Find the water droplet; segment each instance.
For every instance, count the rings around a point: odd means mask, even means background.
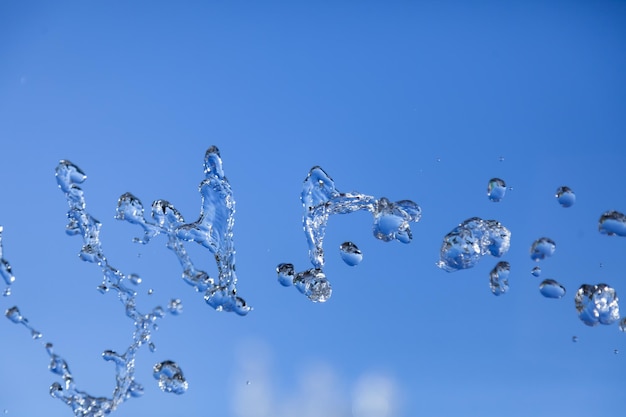
[[[41,332],[35,330],[31,330],[31,337],[35,340],[42,338],[43,336]]]
[[[570,207],[575,203],[576,198],[574,193],[569,187],[565,186],[561,186],[556,190],[555,196],[558,202],[561,206],[565,208]]]
[[[497,178],[493,178],[488,182],[487,193],[488,197],[491,201],[495,202],[499,202],[504,196],[506,192],[506,185],[503,179]]]
[[[531,273],[533,276],[538,277],[541,275],[541,268],[538,266],[536,266],[532,268]]]
[[[183,310],[182,300],[178,299],[171,299],[168,304],[167,307],[168,311],[173,315],[178,315],[182,314]]]
[[[436,160],[436,162],[439,162],[437,163],[441,162],[441,158],[439,157],[437,157]]]
[[[549,238],[543,237],[538,239],[531,245],[530,252],[531,259],[535,261],[539,261],[551,256],[555,253],[556,246],[555,242]]]
[[[148,295],[152,295],[153,293],[154,292],[152,288],[148,289],[147,293]]]
[[[281,285],[287,287],[293,285],[293,281],[295,276],[295,273],[293,264],[287,263],[282,263],[277,266],[278,281]]]
[[[250,379],[249,381],[248,379],[246,382],[246,385],[250,385],[251,383]]]
[[[4,291],[3,294],[3,296],[7,297],[11,295],[11,289],[7,287]]]
[[[626,317],[624,317],[620,320],[619,325],[619,330],[623,332],[626,332]]]
[[[565,287],[564,287],[556,281],[552,279],[546,279],[540,284],[539,289],[542,295],[547,298],[560,299],[565,295],[566,291]]]
[[[613,353],[616,355],[619,354],[619,350],[618,349],[614,349]]]
[[[572,342],[577,343],[578,341],[578,337],[576,336],[572,336]]]
[[[499,162],[504,162],[505,159],[504,156],[500,156],[499,158]]]
[[[186,381],[180,368],[175,362],[168,360],[156,364],[153,368],[153,377],[158,380],[158,386],[163,392],[172,393],[180,395],[186,392],[188,388],[188,382]]]
[[[156,350],[156,346],[153,342],[149,342],[148,345],[148,349],[149,347],[150,352],[154,353]]]
[[[626,217],[623,213],[616,211],[612,210],[604,213],[600,218],[598,227],[601,234],[606,234],[610,236],[616,235],[622,237],[626,236]]]
[[[323,272],[319,269],[310,269],[306,271],[298,273],[294,279],[294,284],[298,290],[309,298],[312,302],[326,302],[331,297],[332,289],[329,282],[326,278]]]
[[[609,325],[619,320],[619,313],[618,298],[615,290],[606,284],[591,285],[583,284],[576,293],[575,300],[575,306],[581,321],[589,326],[595,326],[599,324]]]
[[[493,294],[497,296],[501,295],[507,292],[509,288],[508,281],[508,276],[510,272],[510,265],[507,261],[502,261],[497,263],[490,273],[490,287]]]
[[[352,266],[356,266],[361,262],[363,257],[362,253],[354,243],[350,242],[345,242],[340,245],[340,254],[343,260],[347,265]]]
[[[15,306],[10,308],[5,311],[5,316],[14,323],[19,324],[17,323],[22,323],[24,319],[21,315],[19,310],[17,306]]]
[[[476,265],[483,255],[490,254],[496,257],[500,257],[507,252],[510,247],[510,240],[511,234],[509,230],[498,222],[494,220],[484,220],[477,217],[473,217],[464,221],[445,236],[440,251],[440,260],[436,265],[448,272],[470,268]]]
[[[133,285],[137,285],[141,284],[142,280],[140,276],[136,274],[132,273],[128,275],[129,282],[130,281]]]

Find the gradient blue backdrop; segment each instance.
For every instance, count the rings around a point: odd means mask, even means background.
[[[104,349],[124,350],[133,328],[114,296],[95,291],[102,277],[97,267],[79,261],[80,238],[64,235],[66,203],[53,178],[58,159],[70,159],[89,175],[84,187],[89,211],[103,223],[102,243],[112,266],[142,275],[140,303],[144,310],[178,296],[184,302],[184,314],[165,318],[154,336],[157,352],[142,351],[137,360],[137,377],[146,395],[123,404],[114,416],[351,417],[457,417],[626,415],[626,335],[613,326],[585,327],[575,314],[573,295],[580,284],[606,282],[626,298],[626,238],[599,235],[596,221],[605,210],[626,211],[625,179],[626,129],[626,2],[604,1],[490,2],[369,1],[51,2],[4,1],[0,6],[0,213],[5,254],[17,277],[11,297],[0,299],[1,309],[16,305],[68,361],[79,387],[94,395],[111,395],[114,367],[100,358]],[[117,198],[128,190],[148,204],[159,197],[171,201],[189,221],[198,215],[204,151],[217,144],[237,202],[235,238],[239,292],[255,309],[245,318],[214,311],[180,279],[180,268],[161,238],[143,248],[130,242],[140,228],[113,219]],[[325,305],[312,304],[292,288],[279,287],[274,270],[279,262],[293,262],[299,270],[309,267],[299,197],[303,180],[312,165],[322,165],[342,190],[416,201],[424,209],[410,245],[373,239],[369,213],[331,217],[326,240],[327,273],[335,292]],[[47,394],[54,380],[44,348],[23,329],[2,318],[0,324],[0,408],[10,416],[71,416],[70,409]],[[499,220],[512,231],[510,292],[498,298],[489,293],[488,273],[498,260],[487,257],[474,269],[448,274],[435,266],[442,237],[458,223],[473,216]],[[151,374],[152,365],[167,358],[179,362],[191,387],[182,397],[160,392]],[[529,246],[542,235],[557,241],[556,255],[542,262],[542,278],[532,276]],[[337,247],[349,239],[364,251],[364,261],[354,269],[342,263]],[[554,278],[568,287],[563,300],[543,299],[537,288],[543,278]],[[501,176],[511,188],[501,204],[488,201],[485,191],[489,178]],[[575,190],[578,203],[566,210],[557,204],[553,192],[563,184]],[[213,276],[217,273],[210,253],[190,246],[192,254]]]

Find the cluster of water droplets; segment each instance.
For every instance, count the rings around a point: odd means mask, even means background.
[[[219,311],[235,312],[240,315],[246,315],[251,309],[243,299],[237,295],[235,265],[235,251],[233,237],[235,202],[230,184],[224,174],[219,150],[214,145],[206,151],[204,163],[205,179],[200,183],[199,188],[202,200],[200,215],[197,221],[185,224],[183,217],[173,205],[165,200],[157,200],[152,203],[151,212],[151,221],[145,218],[143,205],[139,199],[130,193],[125,193],[119,198],[116,218],[142,227],[144,231],[143,237],[134,240],[145,245],[158,235],[165,235],[167,239],[166,247],[174,252],[183,269],[182,278],[190,285],[203,294],[207,304]],[[210,277],[208,273],[196,267],[184,247],[184,242],[194,242],[208,249],[214,256],[218,270],[217,281]]]
[[[410,222],[418,222],[421,218],[421,208],[412,200],[404,200],[393,202],[384,197],[378,199],[372,196],[356,193],[343,193],[337,190],[334,182],[321,167],[315,166],[310,171],[304,181],[301,196],[303,207],[303,226],[309,249],[309,257],[313,268],[296,273],[293,264],[281,263],[277,268],[279,283],[284,286],[293,285],[313,302],[326,302],[332,294],[332,288],[323,271],[325,261],[323,245],[327,222],[331,215],[352,213],[361,210],[369,211],[374,217],[373,233],[376,238],[385,242],[396,240],[408,244],[412,239]],[[345,242],[340,249],[342,258],[348,265],[356,265],[362,258],[362,253],[352,242]]]
[[[619,313],[618,298],[615,290],[606,284],[599,284],[595,285],[583,284],[576,293],[575,300],[575,305],[580,319],[585,324],[589,326],[595,326],[599,324],[608,325],[615,323],[620,319]]]

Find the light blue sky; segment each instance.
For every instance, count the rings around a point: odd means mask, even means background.
[[[587,327],[576,316],[573,297],[580,284],[609,283],[625,298],[626,238],[599,235],[597,220],[607,210],[626,212],[624,161],[626,157],[626,4],[617,1],[525,2],[248,2],[10,2],[0,5],[0,179],[4,253],[17,275],[11,297],[0,299],[1,309],[16,305],[68,361],[80,388],[94,395],[111,395],[114,367],[100,358],[105,349],[125,349],[133,328],[115,297],[95,291],[102,277],[97,267],[79,261],[80,239],[64,234],[66,203],[53,177],[59,159],[70,159],[89,176],[84,185],[88,210],[103,223],[102,243],[109,262],[126,273],[141,274],[140,303],[145,309],[181,297],[185,313],[164,318],[154,336],[157,352],[142,351],[137,359],[137,380],[145,386],[145,396],[124,403],[113,416],[352,417],[623,415],[626,366],[626,335],[613,326]],[[140,228],[113,219],[117,198],[129,190],[147,205],[159,197],[171,201],[190,222],[198,215],[204,151],[217,144],[237,203],[235,237],[240,294],[255,308],[246,318],[214,311],[180,279],[180,267],[161,239],[142,247],[132,243]],[[335,293],[325,305],[313,304],[295,290],[277,284],[275,266],[290,261],[299,271],[309,267],[299,197],[308,169],[321,165],[341,191],[355,191],[392,200],[411,199],[422,206],[423,220],[412,226],[414,240],[408,245],[378,242],[371,234],[371,216],[366,212],[330,218],[326,239],[327,273]],[[44,347],[8,320],[0,320],[0,408],[10,416],[72,416],[70,409],[47,394],[53,381]],[[461,221],[474,216],[498,220],[512,231],[512,248],[502,259],[511,262],[510,292],[496,298],[489,292],[488,275],[498,259],[487,256],[473,269],[448,274],[435,266],[442,237]],[[165,359],[177,360],[191,386],[182,397],[160,392],[151,374],[152,365]],[[558,244],[554,257],[541,262],[542,278],[531,276],[530,243],[545,235]],[[353,268],[342,263],[337,247],[349,239],[364,251],[363,263]],[[555,278],[568,289],[562,301],[543,298],[537,288],[543,278]],[[511,188],[500,203],[489,202],[485,190],[491,177],[502,177]],[[563,184],[577,194],[577,204],[564,210],[553,194]],[[209,252],[188,247],[211,274],[217,273]]]

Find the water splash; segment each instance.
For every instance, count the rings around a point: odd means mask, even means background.
[[[163,392],[172,393],[179,395],[185,393],[188,388],[188,383],[184,377],[181,369],[177,363],[171,360],[167,360],[156,364],[153,368],[153,377],[158,380],[158,386]]]
[[[559,299],[565,295],[566,291],[565,287],[556,281],[552,279],[544,279],[539,286],[540,293],[546,298]]]
[[[484,255],[489,254],[496,257],[500,257],[508,251],[510,247],[510,241],[511,235],[510,231],[496,220],[484,220],[478,217],[474,217],[464,221],[456,227],[444,237],[440,252],[440,261],[436,263],[438,267],[448,272],[471,268],[476,265]]]
[[[605,234],[609,236],[617,235],[622,237],[626,236],[626,215],[617,211],[613,210],[603,213],[600,218],[598,226],[600,234]]]
[[[589,326],[595,326],[599,324],[609,325],[619,320],[619,313],[618,298],[614,289],[606,284],[601,284],[593,285],[583,284],[576,293],[575,300],[575,306],[581,321]]]
[[[323,267],[325,263],[323,245],[327,222],[331,215],[352,213],[361,210],[369,211],[374,216],[373,233],[376,238],[385,242],[397,240],[403,243],[408,243],[413,239],[409,223],[421,220],[421,208],[411,200],[404,200],[393,202],[384,197],[377,199],[371,196],[357,193],[342,193],[337,190],[334,182],[320,166],[315,166],[310,171],[304,181],[301,196],[304,211],[303,218],[303,226],[309,249],[309,258],[314,268],[296,274],[292,264],[283,263],[277,266],[278,281],[285,286],[290,285],[289,280],[293,277],[292,283],[313,302],[325,302],[330,298],[332,291],[330,283],[323,272]]]
[[[553,255],[555,251],[556,247],[555,242],[551,239],[546,237],[542,237],[533,242],[530,249],[530,256],[532,260],[537,261],[543,260]]]
[[[347,265],[352,266],[356,266],[361,262],[363,257],[362,253],[358,247],[354,243],[350,242],[345,242],[340,245],[340,254],[343,260]]]
[[[199,185],[202,202],[199,219],[191,223],[185,223],[183,217],[173,205],[165,200],[157,200],[152,203],[151,214],[152,220],[147,220],[144,216],[144,209],[140,200],[130,193],[125,193],[119,198],[116,218],[142,227],[144,231],[143,237],[134,239],[135,242],[146,244],[161,233],[167,237],[167,248],[174,252],[183,270],[182,277],[186,282],[204,295],[205,302],[216,310],[234,312],[242,316],[248,314],[251,309],[243,299],[237,295],[235,265],[235,251],[233,237],[235,202],[230,184],[224,174],[221,157],[218,148],[213,146],[206,151],[204,163],[205,178]],[[214,256],[218,270],[217,282],[206,273],[195,266],[184,247],[184,242],[194,242],[208,249]]]
[[[555,196],[558,202],[562,207],[566,208],[570,207],[575,203],[576,199],[575,193],[567,186],[561,186],[556,190]]]
[[[497,263],[490,273],[490,288],[492,293],[497,296],[501,295],[507,292],[509,288],[508,282],[508,278],[510,271],[510,266],[509,262],[502,261]]]
[[[488,182],[487,191],[487,195],[489,199],[494,202],[500,202],[504,198],[506,191],[506,186],[505,181],[499,178],[493,178]]]

